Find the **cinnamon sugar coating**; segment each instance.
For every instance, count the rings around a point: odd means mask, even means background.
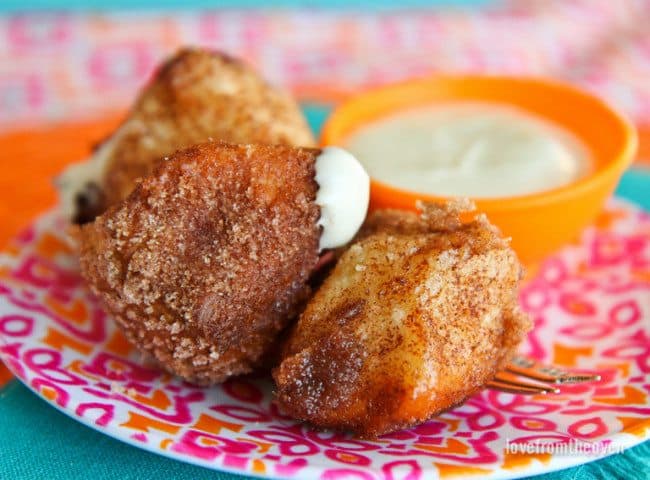
[[[136,347],[152,356],[167,370],[197,384],[212,384],[255,369],[309,292],[307,280],[318,259],[319,228],[317,224],[319,210],[314,201],[317,189],[314,166],[319,150],[277,146],[232,145],[207,142],[178,152],[158,166],[153,174],[143,180],[125,201],[115,205],[93,222],[82,226],[79,231],[81,271],[89,286]]]
[[[422,215],[400,211],[378,211],[371,215],[357,238],[342,256],[331,274],[309,302],[284,346],[281,364],[273,371],[280,407],[290,415],[319,427],[349,430],[362,437],[373,437],[417,424],[460,403],[483,387],[508,360],[531,326],[530,320],[519,308],[517,300],[521,268],[515,253],[483,216],[463,225],[458,215],[472,205],[455,202],[446,206],[424,205]]]
[[[140,94],[124,123],[97,150],[96,155],[102,157],[103,167],[98,185],[84,187],[77,200],[76,222],[90,221],[99,212],[126,197],[133,189],[137,180],[151,173],[159,159],[173,154],[176,150],[212,140],[238,144],[280,144],[310,147],[315,146],[314,138],[297,104],[289,94],[266,83],[257,73],[244,63],[225,54],[197,48],[188,48],[180,51],[162,65],[151,82]],[[101,194],[97,199],[93,188],[98,188]]]

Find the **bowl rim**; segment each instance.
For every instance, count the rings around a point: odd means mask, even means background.
[[[335,145],[331,140],[342,118],[351,110],[370,101],[376,101],[377,97],[391,91],[408,88],[416,88],[430,84],[470,82],[516,84],[523,88],[534,86],[550,90],[561,90],[575,97],[591,103],[618,125],[621,130],[623,140],[609,160],[583,177],[561,186],[529,194],[494,197],[468,196],[482,210],[503,211],[524,209],[550,203],[561,202],[594,189],[614,178],[619,177],[632,162],[638,147],[638,136],[635,128],[628,118],[601,98],[572,84],[554,79],[537,76],[519,76],[480,74],[458,75],[434,74],[409,79],[394,83],[362,89],[335,107],[323,125],[320,140],[322,146]],[[438,195],[400,188],[371,177],[371,185],[382,198],[393,197],[400,197],[405,200],[418,200],[438,202],[454,197]],[[407,105],[398,105],[387,109],[386,112],[398,111]],[[478,102],[490,102],[489,98],[477,98]],[[536,114],[549,121],[543,114]],[[348,134],[355,127],[346,129]]]

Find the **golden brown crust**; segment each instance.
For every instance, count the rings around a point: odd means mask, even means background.
[[[504,365],[530,326],[529,318],[518,309],[517,298],[520,267],[515,254],[483,217],[463,225],[458,219],[459,204],[448,207],[426,205],[422,216],[403,212],[378,212],[370,217],[358,240],[344,253],[331,274],[308,304],[285,345],[282,364],[273,371],[280,405],[288,414],[321,427],[351,430],[361,436],[372,437],[418,423],[459,403],[482,387]]]
[[[476,210],[474,204],[466,199],[457,199],[449,202],[443,206],[433,203],[417,202],[419,213],[404,210],[390,209],[377,210],[371,213],[354,239],[360,240],[372,234],[381,233],[413,235],[441,232],[453,232],[461,229],[486,229],[494,233],[494,241],[502,242],[495,227],[489,223],[485,217],[479,215],[476,223],[470,223],[467,217]]]
[[[320,150],[277,146],[232,145],[208,143],[180,151],[164,162],[132,192],[126,200],[114,206],[92,223],[82,226],[80,232],[82,274],[104,306],[138,348],[151,354],[168,370],[198,384],[221,382],[230,376],[252,371],[308,293],[307,279],[318,260],[319,210],[314,201],[317,189],[313,164]]]
[[[77,221],[94,218],[95,213],[125,198],[133,189],[137,180],[151,173],[159,160],[182,148],[212,140],[238,144],[280,144],[310,147],[315,146],[314,138],[297,104],[290,95],[269,85],[249,67],[240,61],[221,53],[200,49],[183,49],[162,65],[152,81],[141,93],[121,127],[99,147],[96,153],[107,158],[99,188],[103,194],[101,206],[91,205],[85,210],[78,204]]]

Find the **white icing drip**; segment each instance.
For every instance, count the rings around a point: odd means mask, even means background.
[[[316,160],[316,174],[315,179],[319,186],[315,202],[320,206],[321,214],[318,223],[323,229],[320,239],[320,249],[336,248],[345,244],[352,239],[362,224],[366,216],[369,202],[369,177],[359,162],[349,152],[337,147],[325,147]]]

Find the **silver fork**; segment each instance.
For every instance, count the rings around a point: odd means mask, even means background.
[[[555,366],[543,364],[523,356],[515,355],[503,371],[498,372],[492,381],[488,382],[487,387],[504,392],[529,395],[538,394],[558,393],[561,391],[554,385],[565,384],[573,384],[600,380],[600,374],[580,374],[563,370]],[[535,381],[533,382],[523,380],[521,376]]]

